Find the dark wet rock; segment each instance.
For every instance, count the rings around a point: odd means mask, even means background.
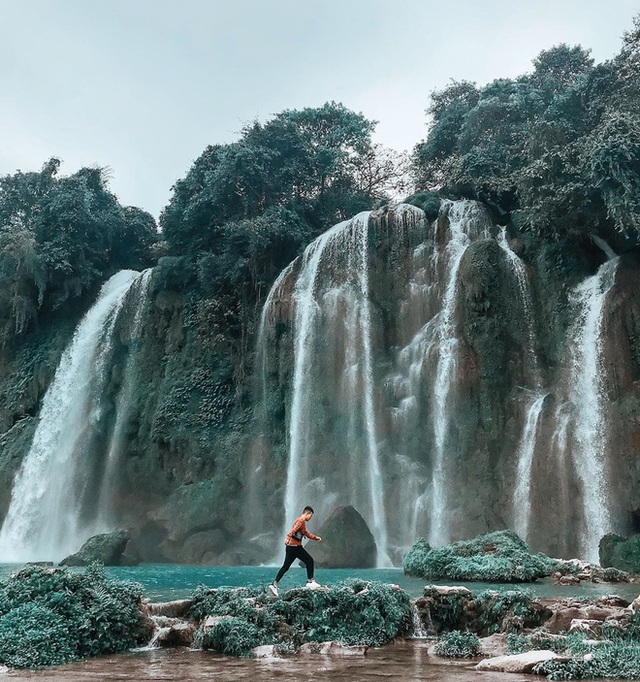
[[[185,618],[195,601],[191,599],[183,599],[181,600],[175,600],[167,602],[153,602],[148,604],[150,614],[157,616],[164,616],[172,618]]]
[[[600,540],[599,547],[599,556],[600,564],[604,567],[610,567],[632,573],[640,573],[640,535],[633,536],[628,538],[615,534],[607,534]]]
[[[110,533],[96,535],[88,539],[77,553],[68,556],[61,561],[59,565],[74,566],[87,566],[96,560],[106,566],[116,566],[121,565],[121,559],[124,551],[130,538],[129,531],[125,530],[117,530]]]
[[[196,631],[196,627],[194,623],[183,621],[179,621],[171,624],[167,627],[161,629],[155,641],[157,645],[163,648],[176,647],[190,647],[194,642]]]
[[[362,516],[351,506],[341,506],[334,509],[330,516],[317,533],[322,538],[322,542],[314,545],[311,553],[318,566],[329,568],[367,568],[376,566],[376,544],[373,536]]]

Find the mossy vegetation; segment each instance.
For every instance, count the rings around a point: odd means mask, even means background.
[[[198,588],[194,594],[195,602],[190,615],[201,622],[209,615],[221,617],[210,629],[200,628],[198,639],[203,648],[233,655],[246,655],[256,646],[272,644],[284,651],[294,651],[305,642],[321,642],[331,640],[347,645],[382,646],[396,637],[409,634],[412,630],[412,611],[408,595],[397,587],[375,582],[353,580],[340,583],[325,590],[292,589],[276,599],[271,599],[263,588],[220,589]]]
[[[83,572],[72,572],[67,569],[54,569],[32,566],[25,567],[0,584],[0,664],[15,668],[40,668],[105,654],[123,652],[143,641],[140,605],[143,589],[138,583],[109,579],[102,568],[95,565]]]
[[[513,654],[538,649],[545,649],[554,651],[563,657],[559,660],[553,660],[538,664],[533,670],[537,674],[546,676],[552,680],[593,679],[640,679],[640,632],[638,614],[632,614],[624,628],[618,627],[602,627],[600,640],[589,637],[584,633],[576,632],[565,635],[553,635],[538,631],[525,635],[509,635],[507,640],[508,646],[508,653]]]
[[[471,540],[461,541],[445,547],[433,548],[423,539],[419,539],[403,558],[404,573],[426,579],[492,582],[531,582],[547,575],[556,567],[556,562],[542,554],[532,554],[524,541],[511,531],[505,530],[481,535]]]
[[[440,588],[436,586],[426,586],[424,592],[424,596],[415,603],[428,630],[435,634],[441,634],[454,631],[471,631],[481,636],[487,636],[498,632],[515,633],[540,626],[552,613],[528,591],[519,589],[502,591],[488,590],[475,594],[464,588]]]
[[[480,649],[480,640],[474,633],[461,631],[452,631],[444,634],[438,641],[435,646],[435,652],[440,656],[452,658],[472,658],[479,655]]]

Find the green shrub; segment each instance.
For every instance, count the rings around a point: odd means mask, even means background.
[[[470,599],[459,592],[451,592],[447,594],[440,593],[436,587],[426,586],[424,590],[424,598],[428,600],[431,621],[437,633],[438,632],[459,629],[463,627],[465,599]]]
[[[554,635],[539,631],[535,631],[530,634],[524,635],[512,633],[507,635],[507,654],[517,654],[533,650],[549,650],[559,653],[566,653],[574,655],[582,655],[591,651],[593,647],[585,643],[586,639],[585,634],[580,632],[576,632],[566,636],[560,635]]]
[[[226,589],[211,590],[201,586],[196,589],[190,615],[200,621],[208,615],[229,616],[239,630],[227,633],[230,625],[224,626],[224,637],[211,634],[199,634],[204,643],[214,637],[217,645],[207,644],[211,649],[226,645],[226,637],[236,638],[245,643],[253,642],[252,646],[263,644],[274,644],[284,650],[294,650],[302,643],[332,640],[348,645],[380,646],[412,631],[412,611],[409,597],[404,591],[376,582],[354,580],[341,583],[327,590],[308,590],[303,588],[288,591],[280,598],[273,600],[264,589],[254,588]],[[241,628],[237,621],[253,627]]]
[[[531,554],[527,545],[513,531],[505,530],[481,535],[471,540],[462,541],[440,548],[431,548],[424,539],[419,539],[405,556],[403,561],[405,573],[426,579],[495,582],[530,582],[547,575],[555,568],[555,561],[541,554]]]
[[[549,661],[536,665],[534,669],[535,674],[545,675],[552,680],[591,679],[596,678],[631,679],[640,679],[640,645],[620,642],[606,642],[593,648],[588,658],[572,658],[567,661]]]
[[[38,668],[66,663],[76,658],[78,636],[71,632],[68,624],[63,617],[44,607],[34,604],[25,604],[9,611],[0,618],[0,659],[4,665],[14,668]]]
[[[501,592],[493,590],[486,590],[476,596],[474,610],[476,621],[474,630],[488,635],[498,631],[505,632],[518,632],[524,628],[531,628],[539,626],[547,614],[546,610],[538,605],[533,599],[531,594],[525,590],[508,590]]]
[[[58,664],[93,656],[124,651],[141,642],[140,600],[143,593],[143,587],[136,583],[108,579],[103,568],[93,566],[82,572],[72,572],[67,569],[51,569],[28,565],[0,584],[0,663],[15,667],[39,667]]]
[[[472,658],[479,655],[480,649],[480,642],[478,636],[470,632],[452,631],[442,635],[435,646],[435,652],[439,655],[454,658]]]
[[[232,656],[247,656],[253,648],[262,644],[262,640],[258,628],[252,623],[242,618],[230,617],[222,620],[211,628],[201,637],[200,642],[203,649],[208,649]]]

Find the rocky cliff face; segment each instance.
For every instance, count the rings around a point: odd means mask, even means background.
[[[516,528],[534,549],[561,556],[593,553],[594,531],[632,532],[638,500],[640,429],[640,266],[631,252],[615,260],[591,242],[569,251],[502,234],[485,208],[473,202],[448,203],[432,225],[417,208],[405,206],[360,216],[321,238],[283,272],[248,330],[227,334],[225,313],[206,292],[206,282],[181,259],[162,259],[150,277],[138,327],[135,301],[126,301],[113,329],[111,359],[92,450],[96,458],[106,458],[118,425],[121,445],[108,501],[114,526],[131,529],[142,559],[233,564],[268,560],[279,552],[284,527],[303,504],[313,504],[320,525],[337,506],[353,506],[369,525],[378,549],[378,563],[395,562],[420,534],[437,545],[502,527]],[[55,342],[38,344],[38,361],[24,364],[20,381],[7,380],[1,414],[2,475],[7,488],[33,435],[39,403],[72,327]],[[2,367],[8,378],[14,364]]]

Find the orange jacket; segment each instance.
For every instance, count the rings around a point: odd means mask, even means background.
[[[285,540],[285,545],[294,546],[301,546],[303,536],[313,540],[318,540],[319,537],[307,531],[306,527],[306,523],[302,515],[295,521]]]

